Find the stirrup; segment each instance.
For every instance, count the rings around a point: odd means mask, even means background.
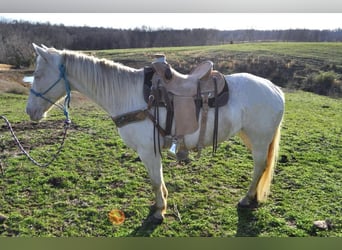
[[[168,152],[168,156],[173,159],[176,159],[177,157],[178,143],[177,139],[172,139],[172,142]]]
[[[170,148],[168,152],[168,156],[173,159],[175,159],[180,162],[186,162],[190,161],[188,157],[189,157],[189,153],[184,143],[184,138],[179,138],[177,139],[176,137],[172,139],[172,143]]]

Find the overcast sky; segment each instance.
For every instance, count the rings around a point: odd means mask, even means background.
[[[48,22],[52,24],[63,24],[66,26],[78,26],[107,27],[123,29],[129,29],[140,28],[144,26],[154,29],[167,28],[177,29],[192,28],[211,28],[223,30],[246,29],[272,30],[279,29],[331,29],[342,28],[342,13],[0,13],[0,18],[44,23]]]

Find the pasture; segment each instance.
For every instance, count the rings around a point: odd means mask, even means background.
[[[72,123],[61,155],[50,167],[42,169],[33,165],[16,147],[5,124],[0,127],[1,174],[0,179],[0,214],[4,217],[0,221],[0,236],[104,236],[108,237],[129,236],[216,236],[260,236],[264,237],[311,236],[342,236],[342,189],[341,185],[342,173],[342,101],[301,91],[285,91],[286,105],[279,156],[269,200],[256,210],[238,210],[236,204],[245,193],[251,180],[252,166],[252,157],[237,136],[219,145],[216,155],[212,156],[210,147],[204,150],[200,159],[196,160],[193,153],[191,162],[186,165],[180,165],[164,156],[164,177],[169,193],[167,214],[163,224],[156,226],[145,223],[153,197],[147,173],[136,153],[126,147],[118,135],[111,119],[101,109],[79,94],[73,93],[70,112]],[[34,157],[45,161],[54,153],[61,138],[64,117],[60,110],[54,109],[45,121],[38,123],[30,122],[25,110],[27,95],[3,90],[0,94],[0,115],[5,115],[11,122],[19,138]],[[214,57],[222,52],[222,46],[163,49],[171,64],[178,68],[189,69],[194,64],[210,55]],[[92,52],[100,56],[118,59],[125,64],[138,67],[146,65],[154,52],[160,52],[161,48],[151,49]],[[288,48],[286,53],[297,54],[296,60],[330,60],[326,53],[314,52],[296,52]],[[262,49],[248,45],[236,45],[241,47],[233,53],[249,53],[268,50],[272,57],[285,52],[278,47],[272,51],[266,46]],[[126,216],[126,220],[121,226],[113,226],[107,216],[112,208],[122,209]],[[314,226],[314,221],[326,221],[327,229]],[[330,63],[340,67],[341,63],[334,61]]]

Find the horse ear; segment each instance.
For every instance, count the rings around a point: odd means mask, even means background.
[[[41,47],[47,50],[49,48],[43,44],[41,44]]]
[[[47,50],[51,50],[56,51],[56,49],[54,47],[50,47],[50,48],[43,44],[41,44],[41,47]]]
[[[46,51],[46,49],[39,46],[34,43],[32,43],[34,49],[37,55],[43,55]]]
[[[41,56],[44,60],[48,61],[50,54],[51,53],[48,53],[47,49],[39,46],[33,43],[34,44],[32,44],[34,48],[36,53],[37,53],[37,55]]]
[[[38,44],[32,43],[32,45],[36,53],[38,53],[37,50],[37,48],[40,46],[36,45]]]

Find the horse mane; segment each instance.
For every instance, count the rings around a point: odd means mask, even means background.
[[[143,75],[142,70],[135,69],[107,59],[102,59],[79,52],[67,50],[63,50],[60,55],[64,58],[64,62],[68,72],[74,77],[80,81],[79,84],[87,84],[86,88],[83,89],[88,93],[83,93],[103,106],[111,107],[110,109],[116,108],[116,110],[129,109],[137,106],[140,98],[139,98],[135,95],[130,99],[131,93],[137,93],[142,92]],[[111,109],[106,111],[113,113]],[[141,99],[143,99],[142,93],[141,95]]]

